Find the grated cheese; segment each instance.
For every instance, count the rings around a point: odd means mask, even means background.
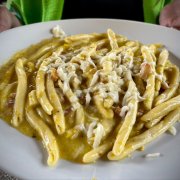
[[[108,55],[108,59],[111,60],[115,61],[117,58],[116,52],[110,52]]]
[[[161,82],[164,87],[164,88],[168,89],[169,87],[168,83],[166,81],[165,77],[162,75],[155,73],[155,77],[161,81],[163,82]]]
[[[65,32],[61,29],[59,25],[55,25],[57,26],[53,27],[51,31],[54,37],[58,38],[62,38],[62,40],[65,36],[66,38],[66,36]]]
[[[87,92],[85,97],[86,103],[86,105],[90,105],[89,104],[91,100],[91,97],[89,92]]]
[[[132,80],[132,78],[131,71],[127,70],[125,76],[126,80],[128,80],[128,81]]]
[[[99,71],[95,71],[97,72],[94,74],[90,83],[90,87],[96,84],[98,80],[99,76]]]
[[[93,67],[97,67],[96,66],[90,57],[90,56],[86,59],[89,63],[89,64],[93,66]]]
[[[83,91],[78,89],[75,91],[75,95],[78,97],[80,97],[82,95]]]
[[[93,134],[93,130],[97,124],[96,120],[95,122],[94,120],[89,126],[87,132],[87,138],[90,139],[91,138]]]
[[[119,101],[119,95],[118,91],[111,91],[107,94],[113,99],[114,103],[118,103]]]
[[[77,102],[77,97],[75,96],[71,96],[69,99],[71,103],[73,103]]]
[[[162,81],[163,79],[163,75],[157,74],[156,72],[155,76],[158,80]]]
[[[44,66],[39,69],[42,71],[47,72],[49,70],[47,66]]]
[[[146,153],[145,158],[156,158],[161,156],[161,154],[159,153],[153,153],[149,154],[147,154]]]
[[[81,154],[82,154],[85,148],[85,146],[86,145],[82,144],[76,149],[75,148],[75,152],[73,154],[73,158],[75,159]]]
[[[87,67],[89,66],[89,62],[84,60],[82,60],[80,61],[81,65],[80,63],[80,69],[84,72],[85,72]]]
[[[74,111],[80,108],[81,106],[79,102],[78,101],[73,103],[72,104],[72,110]]]
[[[66,77],[67,77],[67,73],[64,72],[62,67],[60,65],[57,70],[58,75],[62,81],[65,81]]]
[[[132,98],[137,98],[139,102],[146,100],[138,94],[134,94],[133,90],[128,89],[126,93],[124,92],[123,87],[126,83],[126,81],[132,81],[133,70],[136,69],[140,71],[142,65],[148,63],[146,59],[141,63],[142,59],[140,57],[138,60],[139,64],[134,64],[133,52],[131,48],[126,47],[121,50],[112,50],[108,52],[108,49],[97,50],[97,44],[91,44],[90,46],[86,46],[79,49],[76,49],[72,52],[68,52],[67,54],[63,54],[53,53],[53,58],[56,58],[54,62],[49,65],[49,69],[53,67],[57,70],[57,73],[62,83],[62,89],[64,94],[70,89],[73,93],[73,97],[70,97],[70,102],[74,111],[80,106],[79,98],[83,97],[82,99],[86,105],[89,105],[94,94],[98,94],[102,99],[111,98],[112,102],[110,104],[119,103],[121,94],[125,94],[122,101],[122,108],[120,114],[121,117],[124,117],[127,112],[132,108],[129,102]],[[88,76],[87,69],[91,74],[92,70],[96,70],[93,75]],[[59,27],[57,26],[53,31],[58,31]],[[153,66],[156,64],[153,62],[148,65]],[[82,84],[86,86],[81,86],[81,82],[87,81]],[[92,132],[92,124],[89,128]],[[157,75],[157,78],[162,78],[162,77]],[[85,39],[90,36],[84,36]],[[145,46],[144,48],[149,48]]]
[[[177,133],[177,131],[175,127],[174,126],[170,126],[172,127],[169,127],[168,132],[170,132],[174,137]]]
[[[137,95],[138,99],[138,102],[141,102],[145,100],[146,98],[145,97],[141,97],[139,91]]]
[[[128,90],[123,98],[122,105],[123,106],[125,106],[128,102],[129,97],[130,98],[132,94],[131,94]]]
[[[129,111],[129,107],[127,106],[123,106],[121,109],[121,111],[119,115],[121,116],[119,117],[125,117],[125,114]]]
[[[93,131],[95,135],[93,146],[93,148],[97,148],[100,144],[102,139],[105,134],[104,127],[103,128],[102,124],[98,123],[97,126],[97,128]]]

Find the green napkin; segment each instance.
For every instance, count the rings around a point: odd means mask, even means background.
[[[25,24],[29,24],[33,23],[46,21],[55,20],[61,19],[63,10],[64,0],[8,0],[7,3],[7,5],[8,9],[9,9],[16,12],[17,13],[17,17]]]
[[[173,0],[143,0],[143,4],[144,16],[144,21],[150,23],[158,23],[158,18],[160,13],[164,6],[172,1]]]

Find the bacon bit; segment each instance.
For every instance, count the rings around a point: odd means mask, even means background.
[[[137,115],[138,117],[143,115],[143,112],[137,112]]]
[[[15,102],[16,93],[11,93],[7,102],[7,106],[9,107],[13,107],[13,106]]]
[[[51,79],[56,82],[59,78],[56,68],[55,70],[54,67],[51,71]]]
[[[56,81],[55,83],[54,81],[54,86],[55,88],[59,88],[58,83],[58,81]]]
[[[101,82],[105,84],[108,83],[108,79],[104,78],[103,78]]]
[[[146,62],[145,62],[141,64],[140,77],[145,80],[147,80],[148,76],[152,73],[152,68],[151,64],[150,64]]]
[[[8,108],[9,107],[13,107],[13,106],[15,102],[15,100],[11,99],[9,99],[7,103]]]
[[[28,86],[30,90],[31,90],[35,89],[35,85],[31,84],[28,85],[30,86]]]
[[[86,101],[86,99],[85,95],[81,94],[79,98],[79,100],[80,104],[84,105]]]
[[[137,111],[137,116],[142,116],[144,112],[143,111],[142,109],[139,109],[138,113]]]
[[[105,83],[103,84],[108,83],[108,78],[105,74],[104,76],[100,76],[100,82]]]
[[[114,107],[114,113],[118,115],[120,114],[121,110],[122,109],[118,106],[116,107]]]
[[[64,115],[66,115],[72,112],[72,107],[70,107],[64,110]]]

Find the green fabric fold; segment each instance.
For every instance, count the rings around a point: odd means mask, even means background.
[[[165,5],[171,2],[171,0],[143,0],[143,4],[144,16],[144,21],[150,23],[157,23],[158,19],[159,16],[161,11]]]
[[[53,20],[61,19],[63,10],[64,2],[64,0],[51,0],[51,4],[49,0],[42,0],[42,21],[46,21]]]
[[[64,0],[8,0],[7,3],[7,8],[11,10],[15,10],[19,15],[24,24],[29,24],[38,22],[54,20],[58,20],[61,19],[63,10],[64,2]]]

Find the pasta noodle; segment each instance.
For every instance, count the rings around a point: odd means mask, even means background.
[[[26,118],[30,125],[35,129],[42,139],[43,141],[43,143],[48,152],[48,157],[49,155],[47,162],[49,166],[54,166],[57,162],[59,158],[59,151],[58,146],[56,140],[56,139],[51,131],[48,126],[44,123],[42,119],[36,115],[33,109],[29,104],[29,102],[27,102],[26,109]]]
[[[60,32],[60,28],[56,27],[53,31],[55,35],[52,39],[45,40],[22,51],[13,56],[10,61],[3,65],[0,69],[0,117],[20,131],[37,139],[41,140],[48,154],[47,163],[50,166],[55,166],[60,158],[83,163],[92,163],[106,154],[109,160],[119,160],[131,155],[135,150],[143,150],[146,145],[168,130],[175,135],[177,130],[174,127],[175,122],[180,119],[180,113],[179,68],[170,61],[168,50],[159,44],[154,44],[146,45],[136,41],[129,40],[125,37],[117,34],[110,29],[105,33],[81,34],[77,35],[65,36],[64,31]]]
[[[53,82],[50,76],[51,75],[48,75],[47,80],[47,88],[48,96],[52,105],[54,110],[53,111],[53,117],[55,126],[58,133],[59,134],[61,134],[65,132],[65,122],[64,115],[63,111],[62,106],[59,99],[55,89],[54,86]]]
[[[27,77],[24,68],[23,64],[25,63],[26,59],[18,59],[15,67],[18,79],[18,83],[16,95],[15,100],[13,115],[12,119],[12,123],[14,126],[18,126],[24,119],[24,113],[25,99],[27,91]]]
[[[163,133],[177,121],[180,117],[180,110],[178,107],[177,109],[173,111],[167,116],[159,123],[155,126],[148,130],[147,130],[143,133],[130,139],[129,140],[126,145],[126,147],[123,153],[119,156],[115,156],[111,153],[108,154],[108,158],[111,160],[116,160],[121,159],[127,156],[133,152],[135,150],[150,142],[154,139],[156,138]]]

